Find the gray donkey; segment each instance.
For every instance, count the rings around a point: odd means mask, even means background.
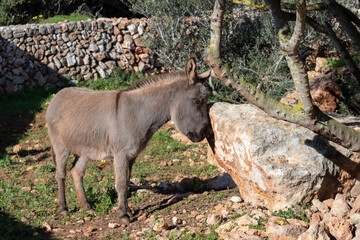
[[[191,141],[196,142],[203,140],[209,122],[207,107],[207,91],[203,83],[210,76],[210,70],[198,76],[195,58],[191,57],[187,62],[184,71],[164,74],[148,78],[140,82],[137,87],[123,90],[105,91],[95,91],[77,87],[66,88],[58,92],[51,101],[46,114],[46,118],[48,125],[48,132],[51,143],[53,159],[56,165],[56,177],[59,191],[58,200],[60,208],[60,212],[66,214],[67,210],[65,196],[65,187],[66,167],[69,154],[75,154],[74,164],[71,170],[78,200],[82,208],[88,211],[93,211],[87,200],[83,185],[83,176],[89,159],[97,160],[114,157],[115,185],[118,197],[117,211],[119,212],[122,224],[130,224],[129,218],[130,210],[127,203],[127,193],[132,165],[138,155],[144,148],[154,133],[164,124],[171,119],[179,131],[188,137]]]

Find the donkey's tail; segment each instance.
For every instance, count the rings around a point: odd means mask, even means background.
[[[51,149],[51,153],[52,159],[54,163],[55,167],[56,165],[56,156],[53,149],[53,145],[51,144],[50,143],[51,147],[50,145]]]

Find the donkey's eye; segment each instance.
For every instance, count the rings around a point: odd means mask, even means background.
[[[198,105],[202,104],[201,103],[201,101],[200,100],[195,98],[194,100],[193,98],[193,102]]]

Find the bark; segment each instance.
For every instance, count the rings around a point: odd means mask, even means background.
[[[272,99],[259,89],[244,80],[234,69],[230,69],[227,64],[222,62],[220,53],[221,41],[222,27],[225,8],[225,0],[215,0],[214,10],[211,19],[211,35],[210,44],[207,49],[205,59],[208,63],[216,77],[220,79],[225,85],[231,87],[253,104],[271,116],[278,119],[288,121],[303,126],[328,139],[354,151],[360,151],[360,133],[334,120],[322,112],[315,106],[313,106],[313,118],[309,117],[304,111],[301,105],[293,107],[281,103]],[[279,1],[273,1],[267,0],[266,3],[271,11],[281,11],[280,5]],[[283,30],[287,23],[284,19],[274,19],[277,27]],[[294,43],[290,43],[289,46],[296,46],[297,38]],[[303,20],[303,15],[298,17]],[[302,34],[295,33],[300,37]],[[293,64],[298,64],[295,60]],[[292,39],[287,36],[288,40]]]
[[[308,78],[306,72],[305,66],[300,58],[298,51],[298,47],[302,38],[305,29],[306,23],[306,0],[297,1],[296,8],[296,24],[292,35],[290,31],[286,15],[281,9],[280,5],[280,1],[276,0],[265,0],[265,2],[268,6],[274,20],[280,24],[276,25],[278,32],[281,47],[287,54],[286,59],[292,75],[296,90],[298,94],[299,100],[299,104],[302,105],[304,110],[306,114],[310,119],[314,119],[314,105],[311,98]]]
[[[348,17],[351,21],[359,27],[360,27],[360,19],[351,11],[345,7],[341,5],[340,5],[342,10]]]
[[[342,28],[348,35],[352,42],[355,46],[358,52],[360,52],[360,33],[352,23],[346,12],[343,11],[344,7],[343,7],[334,0],[323,0],[323,2],[328,9],[340,24]]]

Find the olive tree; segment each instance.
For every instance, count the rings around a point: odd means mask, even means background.
[[[307,0],[296,0],[294,4],[288,3],[282,3],[281,0],[264,0],[264,4],[259,4],[255,2],[247,0],[233,0],[236,2],[248,5],[265,10],[270,11],[277,30],[278,39],[292,77],[299,99],[297,106],[289,106],[273,99],[256,87],[250,83],[235,69],[231,68],[229,64],[225,61],[221,52],[224,23],[224,14],[226,7],[226,0],[215,0],[213,11],[211,18],[211,33],[209,46],[207,47],[205,59],[211,68],[213,76],[219,79],[226,85],[232,88],[249,101],[272,117],[283,120],[303,126],[322,136],[347,148],[353,151],[360,151],[360,133],[333,119],[320,110],[312,101],[306,67],[300,57],[298,48],[304,34],[305,28],[307,24],[329,36],[340,54],[347,57],[347,63],[351,72],[359,82],[359,70],[353,62],[342,42],[339,40],[329,24],[325,25],[319,23],[307,15],[307,11],[327,9],[340,24],[351,40],[354,46],[358,46],[360,40],[359,33],[356,28],[359,24],[359,19],[346,8],[338,3],[334,0],[322,0],[322,2],[314,3],[307,6]],[[284,10],[286,9],[294,9],[295,13]],[[291,27],[291,21],[295,21],[295,25]]]

